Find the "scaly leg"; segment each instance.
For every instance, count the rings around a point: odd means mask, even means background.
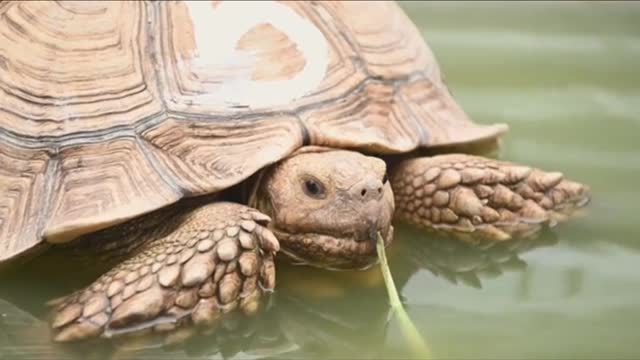
[[[396,218],[409,223],[455,236],[464,240],[488,239],[493,240],[506,240],[512,237],[525,237],[533,235],[546,224],[551,225],[566,218],[589,201],[588,188],[581,184],[564,179],[561,173],[544,171],[486,158],[460,154],[451,154],[404,160],[392,169],[390,178],[396,204]]]
[[[263,292],[272,290],[275,284],[274,254],[279,248],[278,239],[265,227],[270,219],[256,210],[239,204],[218,202],[190,209],[180,217],[178,226],[170,220],[159,224],[159,231],[145,231],[149,239],[132,239],[145,242],[140,248],[86,288],[66,297],[56,308],[52,324],[55,341],[71,341],[100,336],[108,337],[140,330],[169,331],[179,326],[213,327],[224,314],[238,309],[248,315],[256,312]],[[122,225],[122,240],[129,244],[137,226]]]

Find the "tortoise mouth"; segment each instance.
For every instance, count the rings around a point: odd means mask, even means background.
[[[315,233],[308,232],[304,233],[292,233],[276,227],[270,229],[277,237],[281,246],[280,252],[290,259],[294,264],[307,265],[329,270],[340,270],[367,269],[378,262],[376,247],[375,234],[360,233],[349,236],[340,236],[331,234]],[[385,247],[390,245],[393,239],[394,230],[392,224],[378,230],[381,234],[384,240]]]

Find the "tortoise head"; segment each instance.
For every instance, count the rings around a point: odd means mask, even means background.
[[[365,268],[377,262],[376,247],[377,232],[381,233],[387,246],[393,238],[392,220],[394,209],[394,201],[392,191],[386,175],[386,163],[380,159],[363,155],[357,152],[316,147],[305,147],[266,171],[261,178],[252,198],[252,205],[273,218],[270,227],[279,239],[283,253],[297,262],[328,269],[344,269]]]

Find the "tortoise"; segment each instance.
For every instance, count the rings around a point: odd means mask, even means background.
[[[538,230],[567,218],[590,199],[588,186],[565,179],[563,175],[473,154],[474,145],[496,143],[508,129],[505,124],[475,124],[453,98],[436,59],[417,29],[399,6],[392,2],[224,2],[86,2],[2,2],[0,13],[0,263],[34,260],[43,250],[64,248],[98,261],[113,261],[113,268],[86,287],[55,302],[51,322],[53,339],[61,342],[129,334],[142,330],[162,332],[181,327],[209,329],[230,314],[257,314],[261,299],[275,287],[275,255],[300,264],[335,270],[366,268],[377,262],[374,239],[380,233],[387,247],[393,240],[393,220],[471,241],[503,241],[534,236]]]

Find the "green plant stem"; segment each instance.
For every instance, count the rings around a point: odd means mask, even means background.
[[[381,269],[388,294],[392,313],[396,315],[402,332],[413,352],[416,356],[422,359],[432,359],[431,351],[406,312],[401,302],[395,285],[389,268],[386,256],[383,237],[378,233],[377,247],[377,251],[380,262]]]

